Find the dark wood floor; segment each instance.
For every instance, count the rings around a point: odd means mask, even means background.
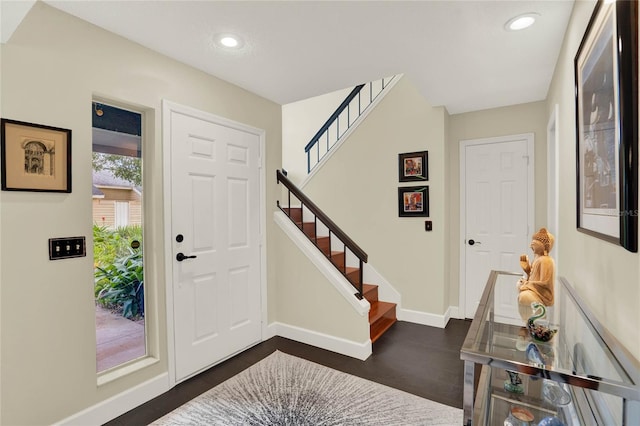
[[[436,328],[399,321],[373,345],[373,354],[365,361],[359,360],[280,337],[275,337],[259,344],[224,362],[178,385],[164,394],[111,421],[106,425],[145,425],[157,419],[193,398],[233,376],[277,350],[351,374],[414,394],[422,397],[462,409],[463,381],[463,363],[460,359],[459,352],[471,322],[451,319],[445,329]]]

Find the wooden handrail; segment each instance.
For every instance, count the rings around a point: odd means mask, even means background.
[[[344,244],[357,258],[366,263],[368,260],[368,255],[343,231],[314,203],[281,172],[281,170],[277,170],[277,181],[278,183],[282,182],[289,191],[294,194],[297,199],[305,206],[324,224],[329,228],[330,232],[340,239]]]

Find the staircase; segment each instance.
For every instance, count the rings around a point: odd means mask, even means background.
[[[396,304],[382,301],[378,297],[378,285],[363,282],[363,262],[367,262],[367,255],[356,245],[303,194],[278,170],[278,182],[282,182],[289,190],[289,205],[292,193],[300,201],[301,207],[283,207],[278,203],[280,208],[296,225],[307,237],[345,277],[353,286],[356,291],[353,297],[364,298],[370,303],[369,317],[371,343],[379,339],[396,321]],[[346,264],[347,253],[347,248],[360,259],[358,268]],[[319,221],[329,229],[328,236],[317,235]],[[313,214],[313,221],[303,221],[303,211],[304,207]],[[340,251],[330,248],[335,246],[335,240],[343,242],[345,250]]]
[[[400,78],[396,75],[356,86],[352,90],[305,147],[307,158],[307,173],[311,173],[314,168],[320,164],[323,158],[327,157],[332,148],[338,145],[340,141],[347,136],[349,130],[366,115],[370,112],[374,104],[382,98],[381,94],[394,84]]]

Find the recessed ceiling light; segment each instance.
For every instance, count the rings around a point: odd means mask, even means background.
[[[220,43],[225,46],[228,47],[234,47],[238,46],[239,43],[237,39],[231,36],[225,36],[220,39]]]
[[[516,31],[524,29],[529,27],[534,24],[536,20],[540,15],[536,13],[525,13],[527,14],[522,14],[515,17],[511,19],[505,24],[505,28],[510,31]]]
[[[224,48],[228,48],[237,49],[241,48],[243,44],[242,40],[238,35],[231,34],[225,33],[227,34],[218,34],[215,38],[215,43]]]

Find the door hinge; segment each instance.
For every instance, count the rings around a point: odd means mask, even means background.
[[[529,155],[523,155],[522,159],[523,158],[526,159],[527,165],[528,167],[530,163],[529,161],[530,157],[529,159]]]

